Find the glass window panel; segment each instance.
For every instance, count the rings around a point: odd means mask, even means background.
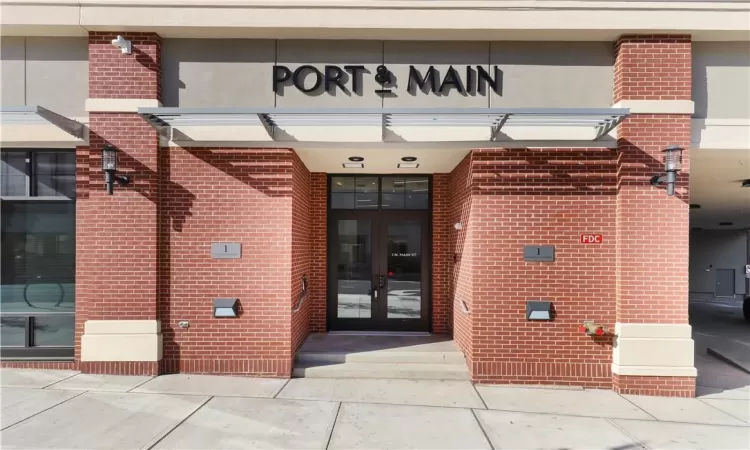
[[[421,262],[422,258],[421,249],[421,226],[418,221],[404,220],[388,224],[388,245],[387,266],[388,270],[387,313],[387,318],[417,319],[421,317]]]
[[[2,218],[0,256],[2,260],[0,275],[0,308],[5,312],[74,311],[75,247],[75,202],[13,202],[3,201],[1,207]]]
[[[75,194],[75,154],[72,152],[35,152],[34,159],[35,168],[34,170],[35,176],[36,196],[64,196],[73,198]]]
[[[9,152],[3,151],[0,160],[0,195],[7,196],[24,196],[28,195],[27,188],[27,152]]]
[[[339,220],[337,229],[339,250],[338,255],[338,274],[337,317],[342,318],[371,318],[371,298],[372,268],[372,229],[371,222],[367,220]]]
[[[364,194],[358,193],[356,195],[356,200],[355,209],[377,209],[378,205],[378,196],[377,192],[373,193],[368,193]]]
[[[16,317],[18,316],[8,317],[0,317],[0,341],[3,347],[25,347],[25,335],[26,317]]]
[[[407,192],[405,202],[405,209],[428,209],[429,205],[429,197],[428,193],[418,193],[408,194]]]
[[[405,181],[404,177],[383,177],[382,182],[382,193],[403,193],[405,186]]]
[[[385,191],[382,195],[382,203],[381,205],[383,209],[404,209],[404,193],[385,193]]]
[[[331,186],[332,192],[354,192],[354,177],[347,176],[343,177],[332,177]]]
[[[331,195],[331,209],[354,209],[355,201],[355,193],[349,193],[333,192]]]
[[[377,194],[378,190],[378,177],[364,177],[356,176],[355,179],[356,193],[372,193]]]
[[[425,177],[408,177],[404,179],[404,189],[406,193],[422,193],[426,194],[429,193],[429,179]]]
[[[67,346],[72,347],[74,344],[74,329],[75,321],[73,315],[47,315],[45,316],[38,316],[34,317],[33,339],[34,346],[40,347],[47,346]]]

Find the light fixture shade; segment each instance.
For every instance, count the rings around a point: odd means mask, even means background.
[[[107,171],[117,171],[117,150],[114,146],[107,144],[102,149],[102,170]]]
[[[214,317],[220,318],[225,317],[238,317],[237,298],[215,298],[213,306],[213,313]]]
[[[684,149],[681,147],[676,145],[672,145],[663,150],[664,154],[665,172],[676,172],[681,170],[682,165],[682,153]]]

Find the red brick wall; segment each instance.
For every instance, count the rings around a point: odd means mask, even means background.
[[[153,33],[89,32],[89,98],[124,98],[147,99],[161,99],[161,38]],[[113,46],[111,41],[119,35],[132,42],[132,51],[130,55],[122,54],[119,48]]]
[[[473,377],[478,382],[549,383],[607,387],[611,386],[610,369],[612,348],[610,339],[592,338],[578,332],[578,327],[584,320],[593,320],[609,326],[614,326],[616,152],[603,148],[574,149],[568,148],[477,150],[473,151],[471,217],[473,248]],[[529,299],[553,301],[556,316],[552,322],[531,322],[526,319],[526,303]],[[523,260],[523,246],[535,244],[555,245],[555,262],[527,262]],[[579,244],[580,233],[599,233],[604,235],[604,243],[597,245]]]
[[[615,44],[616,61],[614,72],[614,101],[627,100],[691,100],[691,39],[689,35],[646,35],[644,36],[622,36]]]
[[[696,395],[696,386],[695,379],[691,377],[655,376],[620,376],[614,373],[613,378],[613,386],[616,391],[621,394],[634,395],[645,395],[671,397],[683,397],[694,398]]]
[[[163,150],[162,207],[161,275],[162,279],[160,314],[164,336],[164,371],[248,374],[272,376],[289,376],[291,372],[292,343],[291,336],[292,260],[293,248],[292,219],[295,158],[293,152],[285,149],[173,148]],[[241,309],[240,318],[214,318],[212,312],[213,298],[234,297],[239,299]],[[210,242],[237,242],[242,244],[242,259],[211,259]],[[185,329],[177,327],[180,320],[189,320],[190,327]],[[294,285],[299,290],[299,279]]]
[[[473,335],[474,331],[472,315],[463,310],[461,305],[465,304],[468,308],[472,308],[473,296],[472,240],[471,213],[472,204],[471,185],[472,156],[471,152],[451,173],[449,178],[450,194],[450,217],[449,224],[462,223],[462,230],[457,230],[451,226],[450,233],[451,246],[450,251],[455,257],[450,275],[450,298],[453,311],[453,330],[454,340],[463,352],[470,367],[472,362],[473,350]]]
[[[691,118],[688,114],[665,115],[633,114],[618,129],[618,156],[616,312],[617,323],[688,323],[689,195],[689,153]],[[638,99],[691,99],[691,44],[689,36],[625,36],[618,41],[615,68],[615,101]],[[622,393],[657,395],[695,396],[695,379],[691,377],[651,377],[614,375],[613,380],[615,390]],[[685,147],[683,171],[679,175],[675,197],[667,196],[664,189],[651,186],[649,180],[653,175],[664,174],[662,150],[673,143]]]
[[[310,178],[310,198],[311,248],[310,293],[310,332],[326,332],[327,271],[327,173],[311,173]]]
[[[293,175],[292,214],[291,281],[291,307],[293,311],[291,317],[291,330],[292,334],[291,345],[291,354],[294,355],[299,347],[307,336],[309,331],[311,305],[308,296],[301,305],[299,303],[302,290],[302,282],[303,276],[308,279],[308,288],[311,275],[311,231],[310,172],[296,154],[292,152]]]
[[[433,181],[432,254],[432,332],[437,333],[450,333],[452,326],[452,310],[450,290],[450,272],[452,267],[451,234],[452,227],[450,223],[451,213],[451,201],[449,187],[449,174],[434,174]]]

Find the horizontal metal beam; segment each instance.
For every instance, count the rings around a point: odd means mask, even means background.
[[[502,115],[506,114],[521,115],[543,115],[608,116],[629,115],[629,108],[443,108],[439,109],[433,108],[286,108],[252,107],[200,108],[162,107],[158,108],[148,107],[138,109],[138,113],[142,115],[150,114],[163,116],[174,115],[189,115],[240,114],[253,115],[257,114],[284,115],[341,115],[364,114],[383,114],[396,115],[400,114],[429,115],[433,116],[470,114],[481,115]]]

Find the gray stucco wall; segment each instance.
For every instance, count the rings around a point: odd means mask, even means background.
[[[165,39],[163,50],[164,72],[164,106],[201,107],[244,106],[312,107],[610,107],[612,100],[614,52],[611,42],[448,42],[284,40],[274,41],[232,39],[226,40]],[[423,75],[431,65],[436,69],[441,80],[452,65],[460,75],[463,82],[467,82],[467,66],[480,66],[492,74],[495,64],[500,70],[500,94],[490,91],[460,93],[455,88],[443,93],[408,91],[409,65],[414,65]],[[273,68],[275,64],[287,66],[292,72],[303,65],[312,65],[323,72],[325,65],[361,65],[365,67],[359,92],[351,92],[352,80],[348,74],[344,74],[345,90],[335,86],[327,93],[322,86],[309,93],[302,93],[289,82],[283,85],[275,95],[272,88]],[[375,81],[376,70],[379,64],[385,64],[394,76],[393,93],[380,95],[374,91],[380,87]],[[307,87],[314,85],[314,77],[308,73],[303,83]]]
[[[693,42],[692,82],[693,98],[695,105],[695,118],[750,118],[750,42]]]
[[[85,103],[88,92],[88,42],[87,38],[69,37],[3,37],[0,41],[0,58],[2,62],[2,76],[0,91],[2,104],[7,106],[38,105],[67,116],[74,117],[86,116]]]
[[[745,281],[744,268],[748,261],[748,232],[743,230],[690,230],[689,284],[689,291],[696,293],[715,293],[715,269],[735,269],[735,295],[745,294]]]

